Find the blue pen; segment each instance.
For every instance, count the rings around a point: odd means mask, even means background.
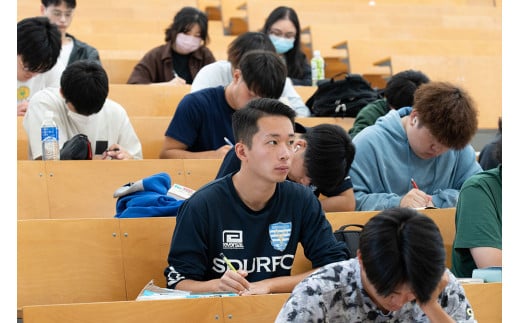
[[[226,137],[224,137],[224,141],[229,145],[233,147],[235,145]]]

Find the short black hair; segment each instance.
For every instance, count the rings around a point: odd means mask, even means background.
[[[287,72],[286,67],[282,59],[274,52],[262,50],[251,50],[243,55],[237,67],[242,72],[242,77],[248,89],[260,97],[269,98],[274,98],[278,99],[282,94],[287,76]]]
[[[259,32],[244,32],[235,38],[229,45],[227,50],[228,60],[231,64],[232,68],[236,68],[240,60],[245,53],[251,50],[257,50],[259,49],[264,50],[271,51],[275,53],[276,51],[271,41],[267,35]]]
[[[71,9],[75,9],[76,7],[76,0],[41,0],[42,5],[43,5],[46,7],[51,6],[49,5],[59,6],[63,3],[65,3],[67,7]]]
[[[23,19],[17,23],[17,55],[20,55],[23,63],[31,72],[39,73],[43,73],[54,67],[60,54],[62,42],[61,41],[61,34],[56,25],[52,24],[48,18],[43,15],[38,17],[32,17]]]
[[[306,133],[301,136],[306,140],[307,144],[305,151],[304,160],[305,167],[307,171],[307,176],[311,179],[311,183],[321,191],[329,191],[339,185],[348,175],[355,153],[355,147],[349,135],[341,126],[332,124],[321,124],[308,128]]]
[[[446,254],[440,230],[431,218],[411,208],[390,208],[379,213],[366,223],[361,233],[359,243],[359,250],[361,254],[362,263],[368,279],[374,286],[379,295],[388,296],[397,288],[404,283],[408,283],[419,302],[423,303],[429,301],[433,292],[436,288],[445,271],[445,264]]]
[[[423,84],[430,82],[430,80],[423,72],[416,70],[405,70],[393,75],[387,84],[384,90],[384,95],[390,108],[397,109],[404,107],[413,107],[414,94],[418,87]]]
[[[232,118],[232,124],[234,137],[236,142],[242,141],[247,147],[251,148],[253,136],[258,132],[258,120],[263,117],[268,116],[286,116],[291,122],[294,125],[296,114],[294,110],[288,106],[276,99],[266,98],[258,98],[249,101],[245,107],[233,113]]]
[[[78,60],[68,65],[62,74],[60,82],[61,90],[65,100],[73,105],[77,113],[87,116],[99,112],[103,106],[108,95],[109,85],[107,73],[97,61],[87,60]]]

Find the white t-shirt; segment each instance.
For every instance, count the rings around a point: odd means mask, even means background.
[[[57,62],[52,69],[44,73],[38,74],[33,77],[27,81],[23,82],[17,80],[17,99],[19,103],[25,100],[30,100],[34,94],[43,89],[49,87],[59,88],[61,76],[65,68],[65,66],[58,61]]]
[[[67,66],[69,61],[70,55],[74,46],[74,41],[72,38],[68,37],[67,38],[69,41],[65,44],[63,44],[59,55],[58,60],[63,66]]]
[[[60,149],[62,148],[64,143],[78,133],[82,133],[88,136],[92,146],[92,152],[95,153],[97,141],[108,141],[107,147],[113,144],[119,144],[132,155],[137,159],[142,159],[142,148],[139,140],[128,117],[126,110],[119,104],[107,98],[102,109],[96,114],[89,116],[90,121],[87,125],[83,124],[79,124],[69,116],[69,110],[58,88],[47,88],[36,93],[31,100],[29,104],[28,110],[24,117],[23,124],[29,140],[29,158],[35,159],[41,155],[41,134],[40,129],[46,109],[54,112],[54,120],[58,126]]]
[[[229,61],[221,60],[204,66],[197,74],[191,85],[191,93],[205,88],[220,86],[225,86],[232,82],[232,75],[231,64]],[[290,78],[286,78],[285,85],[280,100],[294,109],[298,117],[306,117],[310,116],[310,111],[294,88],[294,87]]]

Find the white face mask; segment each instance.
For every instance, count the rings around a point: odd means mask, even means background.
[[[192,36],[182,33],[178,33],[176,37],[175,46],[175,51],[179,53],[180,54],[185,55],[193,52],[198,49],[201,45],[201,38],[199,37]]]

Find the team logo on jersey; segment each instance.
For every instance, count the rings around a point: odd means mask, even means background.
[[[222,238],[223,244],[223,248],[226,249],[242,249],[244,248],[243,243],[243,232],[240,230],[225,230],[224,229]]]
[[[275,250],[284,251],[287,246],[291,233],[291,229],[292,225],[291,222],[285,223],[280,222],[274,223],[269,225],[269,233],[271,240],[271,244]]]

